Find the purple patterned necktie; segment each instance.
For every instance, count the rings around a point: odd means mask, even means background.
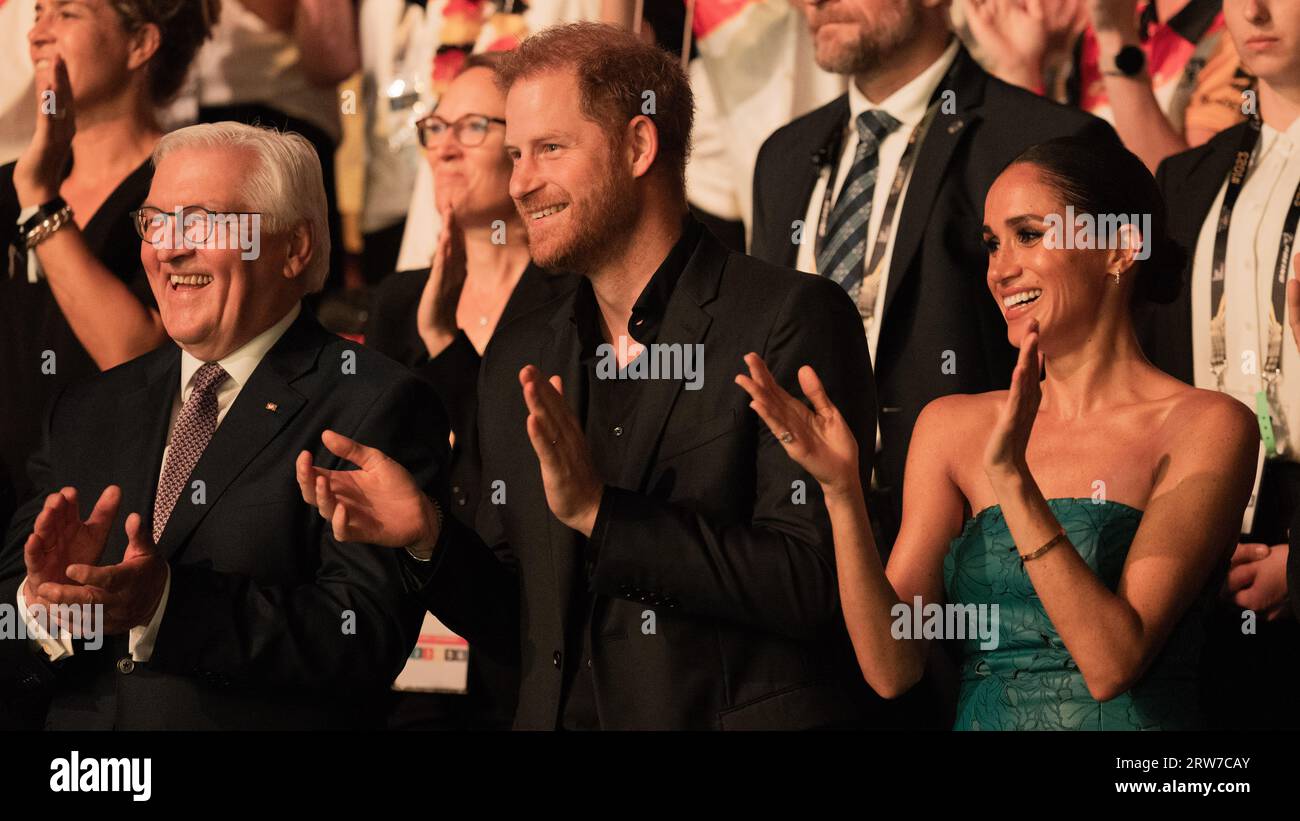
[[[181,493],[193,469],[209,442],[216,428],[218,405],[216,396],[218,387],[229,377],[218,363],[205,363],[194,374],[192,393],[179,412],[173,431],[161,479],[156,493],[152,529],[153,541],[157,544]]]

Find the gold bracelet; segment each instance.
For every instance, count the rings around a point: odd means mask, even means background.
[[[73,214],[69,206],[64,206],[44,219],[24,235],[26,249],[30,251],[61,229],[71,223],[73,219]]]
[[[1051,539],[1041,547],[1028,554],[1021,554],[1022,562],[1027,562],[1038,558],[1045,554],[1067,538],[1066,534],[1062,529]]]

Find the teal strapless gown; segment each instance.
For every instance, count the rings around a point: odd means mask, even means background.
[[[1197,672],[1204,635],[1204,619],[1212,600],[1208,587],[1172,632],[1166,644],[1137,686],[1107,703],[1092,699],[1076,664],[1046,614],[1018,554],[1000,508],[993,505],[966,522],[961,534],[951,543],[943,566],[948,603],[999,605],[998,645],[986,651],[977,636],[962,641],[961,683],[954,730],[1149,730],[1194,729],[1201,726]],[[1111,591],[1116,589],[1125,560],[1143,511],[1115,502],[1094,503],[1090,498],[1060,498],[1047,501],[1078,553]]]

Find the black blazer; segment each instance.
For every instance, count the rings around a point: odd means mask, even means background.
[[[366,326],[365,341],[367,345],[407,366],[432,386],[443,406],[455,436],[450,473],[452,507],[449,511],[471,527],[475,521],[480,480],[477,458],[477,386],[481,357],[465,333],[459,331],[450,345],[435,358],[430,358],[418,331],[416,312],[429,274],[428,268],[395,272],[385,278],[376,291]],[[497,328],[504,327],[517,317],[576,288],[579,278],[571,274],[551,274],[530,263],[521,276],[503,310]]]
[[[430,358],[419,335],[416,312],[429,274],[429,268],[393,272],[381,282],[374,296],[366,328],[365,344],[407,366],[434,389],[450,422],[455,437],[449,470],[450,504],[448,512],[470,528],[474,526],[481,484],[477,425],[478,395],[477,390],[481,357],[463,330],[458,332],[453,342],[435,358]],[[518,673],[513,664],[503,663],[471,647],[466,695],[422,694],[403,699],[398,709],[403,720],[414,720],[433,727],[505,728],[512,724],[518,690]],[[571,274],[551,274],[530,263],[519,279],[502,312],[496,328],[501,329],[516,318],[574,289],[579,278]]]
[[[1146,354],[1154,365],[1189,384],[1194,384],[1193,349],[1193,319],[1191,309],[1191,275],[1197,241],[1204,222],[1232,166],[1236,151],[1248,123],[1241,123],[1218,134],[1204,144],[1167,158],[1158,168],[1155,179],[1166,201],[1169,235],[1185,252],[1187,260],[1178,297],[1168,305],[1144,304],[1135,307],[1135,320],[1140,341]]]
[[[386,358],[327,332],[304,310],[256,369],[223,420],[190,477],[206,482],[206,504],[195,504],[188,488],[174,509],[158,546],[172,567],[170,594],[150,662],[127,665],[127,636],[107,637],[104,647],[51,665],[42,651],[17,641],[0,641],[0,680],[19,691],[49,685],[54,695],[46,723],[49,728],[192,729],[326,728],[374,724],[380,719],[389,686],[413,648],[423,609],[403,589],[397,557],[388,549],[336,542],[320,516],[302,501],[294,476],[294,459],[305,448],[324,466],[340,466],[319,441],[326,426],[381,448],[410,469],[427,491],[445,499],[438,487],[447,461],[447,427],[429,387]],[[66,389],[54,402],[44,427],[44,446],[33,459],[31,474],[41,492],[17,511],[0,556],[0,600],[12,603],[25,572],[22,549],[46,494],[66,485],[77,487],[84,517],[107,484],[120,484],[124,500],[105,547],[104,564],[119,562],[126,546],[122,523],[132,510],[150,520],[172,405],[180,380],[180,350],[170,345]]]
[[[911,433],[919,413],[930,400],[952,393],[974,393],[1007,387],[1017,354],[1007,341],[1005,321],[986,284],[987,254],[982,242],[984,199],[991,184],[1006,165],[1026,148],[1054,137],[1080,135],[1116,140],[1113,130],[1101,120],[997,80],[982,70],[965,49],[960,47],[954,63],[952,114],[940,109],[923,140],[899,218],[883,305],[883,321],[873,364],[880,404],[881,452],[878,458],[877,481],[892,503],[894,528],[901,519],[902,476]],[[825,156],[835,148],[849,119],[847,94],[777,130],[760,149],[755,175],[752,255],[789,268],[796,264],[798,246],[792,242],[795,221],[803,221]],[[804,226],[804,237],[810,242],[818,226]],[[875,435],[859,442],[868,449]]]
[[[590,618],[595,703],[603,728],[806,728],[854,721],[864,686],[842,625],[830,525],[817,483],[796,465],[749,407],[749,397],[734,381],[747,351],[763,354],[779,381],[797,394],[796,369],[812,364],[859,439],[874,429],[875,400],[867,350],[855,309],[840,287],[729,252],[706,230],[671,294],[657,342],[704,345],[701,389],[685,390],[681,381],[647,382],[621,475],[608,477],[587,563],[579,536],[556,520],[546,505],[537,458],[527,437],[519,371],[528,362],[563,378],[570,406],[582,418],[584,375],[571,293],[499,329],[486,352],[480,380],[480,438],[484,484],[478,536],[448,527],[433,563],[420,569],[421,597],[441,620],[484,650],[520,658],[522,676],[516,728],[554,729],[560,718],[563,656],[583,649],[565,642],[575,578],[583,578],[593,594]],[[505,503],[491,504],[489,485],[504,480]],[[863,477],[870,476],[870,452],[862,462]],[[656,631],[642,632],[653,610]]]

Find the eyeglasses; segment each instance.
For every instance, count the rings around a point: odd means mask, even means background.
[[[427,148],[450,127],[458,143],[466,147],[473,147],[483,144],[491,124],[495,123],[503,125],[507,122],[503,119],[470,113],[451,123],[435,115],[431,115],[420,120],[415,123],[421,145]]]
[[[219,223],[233,235],[238,236],[240,216],[260,216],[262,212],[215,212],[198,205],[189,205],[168,212],[150,205],[129,212],[138,237],[152,244],[167,244],[175,229],[167,230],[169,224],[179,219],[180,230],[176,238],[183,240],[190,248],[206,243],[213,234],[214,227]]]

